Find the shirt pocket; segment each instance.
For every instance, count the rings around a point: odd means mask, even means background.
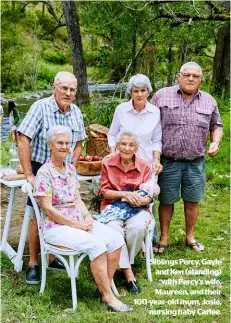
[[[70,121],[69,121],[67,125],[67,127],[69,127],[71,131],[72,135],[72,141],[71,150],[73,151],[74,148],[76,144],[76,142],[80,140],[79,137],[80,139],[80,124],[76,122]]]
[[[196,107],[196,117],[197,125],[200,127],[204,128],[209,129],[211,117],[213,112],[212,108],[204,106],[205,105],[200,105]]]
[[[168,106],[166,105],[161,107],[161,113],[162,125],[182,125],[187,124],[187,119],[179,105],[177,105],[169,104]]]
[[[52,119],[46,118],[44,121],[44,127],[46,130],[47,131],[52,127],[57,125],[57,124],[54,119]]]

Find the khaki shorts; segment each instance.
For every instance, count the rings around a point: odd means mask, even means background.
[[[159,176],[158,183],[160,187],[160,191],[159,200],[161,204],[173,204],[177,202],[182,198],[184,201],[195,202],[199,202],[203,199],[204,195],[204,188],[206,180],[205,173],[205,157],[200,157],[190,161],[183,161],[171,160],[164,158],[160,159],[163,166],[163,172]]]

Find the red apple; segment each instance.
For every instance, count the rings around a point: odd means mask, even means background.
[[[84,158],[85,161],[91,161],[92,159],[92,157],[88,155],[87,154]]]
[[[79,160],[82,161],[86,160],[85,159],[85,157],[81,155]]]
[[[92,157],[92,161],[99,161],[99,157],[97,155]]]

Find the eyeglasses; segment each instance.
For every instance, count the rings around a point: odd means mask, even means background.
[[[58,146],[63,147],[65,145],[67,147],[71,146],[70,145],[70,142],[67,142],[57,141],[55,142]]]
[[[191,76],[193,79],[197,79],[201,78],[201,75],[195,74],[181,73],[184,78],[189,79]]]
[[[60,89],[61,91],[65,93],[68,92],[69,89],[71,94],[75,94],[77,90],[76,88],[71,88],[64,86],[60,86],[59,84],[55,83]]]

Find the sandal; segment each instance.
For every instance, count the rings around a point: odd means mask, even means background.
[[[189,248],[193,250],[198,252],[202,252],[206,250],[206,248],[200,243],[196,241],[189,244],[186,244]],[[196,246],[198,249],[195,249]]]
[[[153,249],[154,254],[161,255],[165,253],[165,251],[168,247],[169,246],[165,244],[161,244],[159,243],[155,245]],[[163,252],[160,252],[159,249],[162,249],[160,248],[164,249]],[[158,248],[157,249],[155,252],[154,248]]]

